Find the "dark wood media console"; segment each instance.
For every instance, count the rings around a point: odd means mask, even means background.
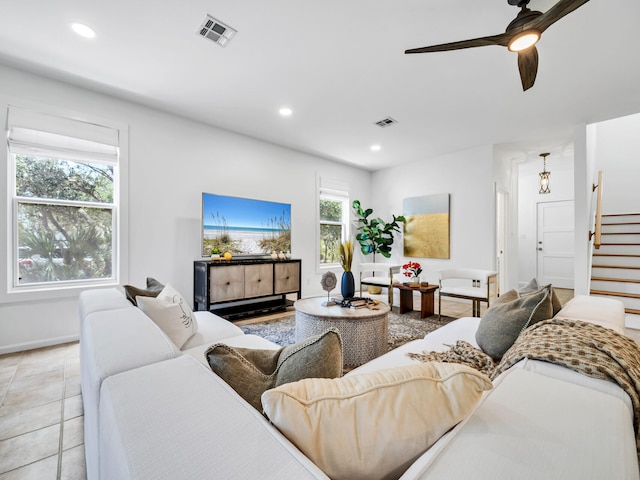
[[[250,315],[284,309],[295,302],[287,298],[287,294],[296,294],[297,299],[301,299],[301,260],[242,259],[238,260],[203,260],[194,262],[194,310],[207,310],[230,320],[241,318]]]

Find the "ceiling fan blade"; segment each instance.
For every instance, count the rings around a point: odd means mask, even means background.
[[[518,52],[518,64],[523,90],[525,91],[533,86],[536,78],[538,66],[538,53],[536,47],[533,46],[525,50]]]
[[[494,45],[507,46],[514,34],[506,32],[498,35],[484,37],[468,40],[454,42],[406,50],[404,54],[423,53],[446,51],[469,48]]]
[[[542,33],[550,26],[562,18],[580,7],[590,0],[559,0],[555,5],[538,17],[529,22],[523,26],[524,30],[531,28],[537,29]]]

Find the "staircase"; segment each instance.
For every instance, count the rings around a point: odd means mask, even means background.
[[[594,249],[592,257],[591,286],[590,294],[596,296],[605,296],[621,300],[625,306],[627,328],[640,329],[640,213],[634,214],[616,214],[602,215],[602,239],[600,249]]]

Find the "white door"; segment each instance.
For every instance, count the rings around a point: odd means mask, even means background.
[[[575,256],[574,243],[574,201],[560,201],[558,202],[546,202],[537,204],[537,280],[540,285],[552,284],[554,287],[574,289],[574,260]]]
[[[501,190],[496,190],[496,269],[498,273],[498,280],[499,292],[506,292],[507,276],[507,258],[506,254],[508,229],[508,193]]]

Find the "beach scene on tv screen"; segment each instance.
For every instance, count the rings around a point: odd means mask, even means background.
[[[233,255],[254,255],[269,254],[273,252],[291,252],[291,204],[203,193],[202,200],[202,256],[209,256],[213,253],[223,253],[228,251]]]

